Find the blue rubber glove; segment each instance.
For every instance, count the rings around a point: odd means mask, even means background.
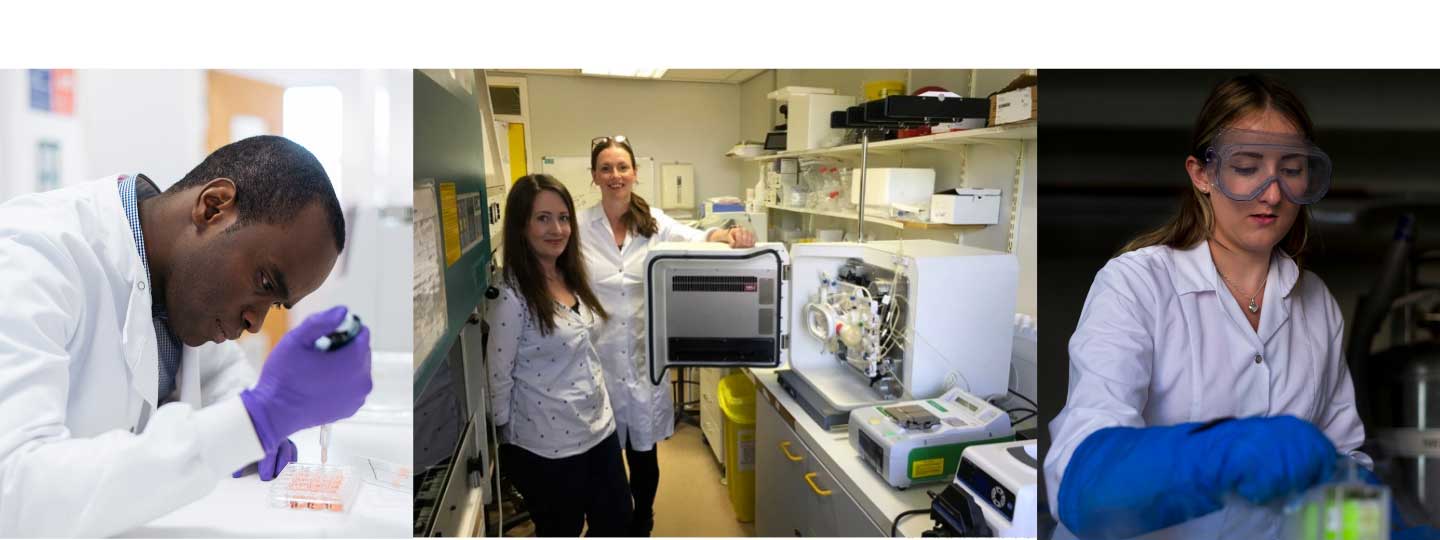
[[[1429,526],[1418,526],[1399,530],[1393,530],[1390,536],[1391,540],[1440,540],[1440,530]]]
[[[285,466],[296,461],[298,453],[294,443],[287,438],[275,451],[267,451],[264,457],[258,462],[239,470],[232,474],[232,478],[239,478],[251,473],[251,466],[255,467],[262,481],[270,481],[279,476]]]
[[[1234,493],[1260,506],[1330,479],[1337,455],[1333,444],[1315,426],[1291,416],[1228,419],[1206,424],[1194,423],[1163,427],[1102,429],[1088,436],[1073,453],[1059,487],[1058,517],[1077,537],[1101,539],[1127,538],[1162,529],[1221,509],[1226,495]]]
[[[370,335],[368,327],[364,327],[353,341],[333,351],[321,352],[314,347],[315,340],[335,330],[346,314],[346,307],[337,307],[312,315],[283,337],[269,355],[255,387],[242,392],[241,397],[263,447],[268,455],[297,431],[350,417],[363,405],[365,398],[372,389]]]

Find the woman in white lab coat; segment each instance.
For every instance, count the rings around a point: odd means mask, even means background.
[[[611,316],[595,339],[604,369],[605,379],[617,416],[617,428],[630,472],[629,482],[634,502],[634,518],[628,536],[648,537],[653,527],[653,505],[659,478],[656,444],[674,434],[674,411],[669,384],[650,384],[644,342],[643,265],[651,245],[664,241],[725,242],[736,248],[754,246],[754,233],[742,228],[700,230],[680,224],[632,192],[636,179],[636,163],[630,143],[623,135],[592,139],[591,162],[592,180],[603,196],[600,203],[583,211],[579,219],[583,249],[592,287]]]
[[[1329,159],[1313,143],[1313,123],[1296,95],[1270,78],[1243,75],[1216,86],[1200,112],[1185,166],[1191,184],[1179,213],[1163,227],[1133,240],[1097,274],[1069,346],[1070,374],[1067,405],[1050,424],[1053,441],[1044,462],[1049,499],[1059,521],[1081,538],[1274,538],[1281,518],[1271,503],[1328,479],[1339,454],[1369,466],[1369,458],[1357,451],[1365,437],[1342,352],[1343,317],[1322,280],[1299,263],[1307,242],[1308,205],[1318,201],[1329,185]]]
[[[523,496],[539,537],[578,537],[587,523],[589,536],[626,536],[631,509],[613,413],[591,336],[607,315],[586,279],[585,263],[579,252],[579,231],[572,226],[575,204],[563,184],[546,174],[523,176],[510,188],[505,211],[504,279],[495,286],[499,294],[488,304],[486,320],[490,331],[487,347],[493,417],[502,435],[502,465]]]

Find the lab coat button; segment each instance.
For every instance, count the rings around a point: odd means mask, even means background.
[[[1258,354],[1254,356],[1254,362],[1257,364],[1261,364],[1263,359],[1261,355]]]
[[[140,291],[145,289],[145,282],[141,281],[137,283],[137,287]]]

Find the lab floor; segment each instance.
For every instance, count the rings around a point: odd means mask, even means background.
[[[659,452],[660,482],[654,509],[656,516],[652,537],[754,537],[755,532],[753,523],[741,523],[736,520],[729,498],[727,486],[721,483],[721,468],[702,437],[700,427],[681,422],[671,439],[661,443]],[[506,537],[534,537],[533,525],[527,522],[508,531]]]
[[[659,445],[660,482],[655,505],[655,525],[652,535],[658,537],[755,537],[754,523],[738,523],[729,499],[728,487],[721,483],[721,468],[702,436],[702,430],[697,426],[682,421],[673,437]]]

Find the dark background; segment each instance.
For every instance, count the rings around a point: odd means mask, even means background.
[[[1333,184],[1326,198],[1312,207],[1311,241],[1305,265],[1325,281],[1346,315],[1348,339],[1358,297],[1370,288],[1394,229],[1398,210],[1416,209],[1420,243],[1440,243],[1440,71],[1331,70],[1309,71],[1265,70],[1041,70],[1044,79],[1039,206],[1041,288],[1038,309],[1046,322],[1038,343],[1041,426],[1046,426],[1065,404],[1069,372],[1067,346],[1095,274],[1129,238],[1160,225],[1175,212],[1189,182],[1183,167],[1192,127],[1206,96],[1215,85],[1237,74],[1262,73],[1278,79],[1297,93],[1307,106],[1316,127],[1316,143],[1333,158]],[[1041,428],[1041,453],[1049,448],[1048,428]],[[1376,341],[1376,349],[1389,345],[1384,333]]]

